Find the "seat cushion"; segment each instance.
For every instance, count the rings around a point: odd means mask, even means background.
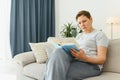
[[[26,65],[23,69],[23,74],[29,77],[37,79],[42,80],[45,72],[46,66],[46,64],[32,63],[33,64]]]
[[[85,79],[83,80],[120,80],[120,74],[116,73],[108,72],[104,72],[99,76],[93,77]]]

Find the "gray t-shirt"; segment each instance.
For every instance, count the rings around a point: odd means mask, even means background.
[[[94,58],[97,54],[97,46],[101,46],[108,47],[109,40],[108,39],[105,34],[101,31],[94,29],[91,33],[85,34],[86,33],[81,33],[77,35],[76,39],[80,46],[80,48],[84,50],[86,55],[89,56],[93,56]],[[99,65],[100,69],[102,68],[102,65]]]

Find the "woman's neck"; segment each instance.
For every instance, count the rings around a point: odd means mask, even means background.
[[[84,31],[85,34],[87,34],[91,33],[94,29],[92,28],[87,31]]]

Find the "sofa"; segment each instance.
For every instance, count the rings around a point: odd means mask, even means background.
[[[46,61],[41,63],[37,63],[36,60],[36,58],[33,51],[31,51],[27,52],[21,53],[17,55],[14,58],[15,63],[16,61],[17,71],[17,80],[42,80],[46,69]],[[119,64],[120,58],[120,39],[113,39],[115,40],[110,40],[108,48],[107,60],[104,65],[103,71],[100,76],[90,77],[83,80],[120,80],[120,62]],[[71,42],[72,40],[71,38],[67,39],[66,38],[62,38],[61,41],[64,42]],[[49,41],[56,39],[56,37],[49,37],[47,41],[47,42],[51,42]]]

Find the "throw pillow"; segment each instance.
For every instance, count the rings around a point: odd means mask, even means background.
[[[42,63],[46,62],[47,58],[47,55],[45,50],[45,46],[49,45],[46,43],[48,42],[42,42],[38,43],[29,43],[29,44],[31,48],[34,53],[35,59],[36,57],[36,62],[38,63]]]

